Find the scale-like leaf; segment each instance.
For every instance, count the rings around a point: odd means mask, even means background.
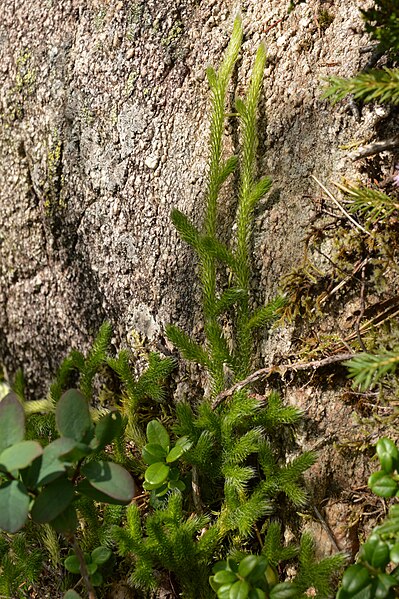
[[[0,452],[10,446],[23,440],[25,435],[25,415],[23,407],[14,392],[11,392],[2,399],[0,403]]]
[[[133,498],[135,491],[134,481],[128,472],[121,466],[112,462],[94,461],[86,464],[81,469],[82,473],[87,479],[91,486],[100,492],[114,500],[122,504],[129,503]]]
[[[23,527],[28,517],[30,498],[24,485],[20,481],[14,480],[0,486],[0,529],[11,533],[15,533]]]
[[[77,389],[70,389],[63,394],[57,404],[56,409],[56,421],[57,427],[61,435],[74,439],[81,442],[92,426],[92,421],[90,415],[88,403],[85,397]]]
[[[27,440],[29,441],[22,441],[14,444],[3,451],[0,455],[0,468],[1,468],[9,472],[26,468],[38,457],[43,453],[43,449],[37,441]]]

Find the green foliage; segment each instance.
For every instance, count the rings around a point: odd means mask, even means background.
[[[323,93],[323,97],[329,99],[334,103],[338,102],[351,93],[355,99],[361,100],[366,103],[375,101],[384,102],[389,102],[393,104],[399,104],[399,73],[398,69],[392,69],[385,67],[382,69],[375,69],[348,79],[341,77],[332,77],[328,78],[329,85]]]
[[[374,6],[366,10],[360,10],[365,21],[365,28],[372,38],[378,41],[381,48],[384,51],[399,52],[399,8],[396,0],[375,0]]]
[[[361,547],[358,558],[358,563],[350,566],[345,571],[337,599],[350,599],[360,597],[378,597],[390,599],[397,596],[394,589],[399,583],[399,505],[393,505],[383,523],[375,527],[365,543]],[[368,485],[372,491],[380,497],[388,498],[399,496],[399,451],[395,444],[390,439],[382,438],[376,444],[376,452],[382,469],[369,476]]]
[[[255,311],[250,308],[250,252],[251,224],[255,207],[270,189],[271,182],[268,177],[256,178],[257,124],[256,115],[262,84],[266,55],[265,46],[261,45],[257,52],[247,93],[244,99],[237,98],[235,102],[240,130],[241,149],[238,157],[223,158],[223,137],[226,117],[225,113],[226,97],[230,78],[236,62],[242,38],[242,21],[237,17],[234,24],[231,40],[222,63],[218,71],[208,67],[207,73],[211,94],[210,152],[205,215],[202,230],[193,225],[186,216],[176,209],[172,211],[172,220],[182,239],[191,245],[198,255],[200,266],[200,278],[203,296],[204,327],[206,342],[204,347],[173,324],[167,328],[167,336],[178,347],[185,358],[203,366],[210,376],[213,394],[217,394],[225,387],[226,379],[225,364],[232,371],[234,380],[238,380],[248,374],[251,367],[253,336],[254,329],[271,324],[283,302],[281,298]],[[228,246],[218,238],[218,198],[222,185],[238,167],[238,196],[235,222],[236,228],[235,237]],[[233,339],[227,339],[221,324],[226,312],[232,315]],[[227,268],[230,272],[230,283],[227,289],[218,289],[219,272]]]
[[[337,185],[340,190],[344,192],[346,197],[351,200],[348,208],[351,213],[355,214],[364,220],[365,227],[369,229],[374,226],[379,222],[385,220],[394,214],[399,208],[399,203],[397,198],[393,196],[389,196],[379,190],[366,187],[357,187],[349,185]]]
[[[172,492],[163,506],[152,513],[147,514],[142,528],[139,508],[133,504],[127,508],[127,525],[122,528],[115,528],[113,534],[120,553],[124,556],[134,555],[135,566],[129,580],[136,587],[149,590],[156,588],[157,581],[155,570],[161,568],[173,573],[179,583],[183,597],[190,599],[212,598],[212,592],[208,584],[208,567],[218,543],[218,532],[214,526],[209,526],[210,516],[192,514],[187,516],[183,508],[183,499],[180,492]]]
[[[90,578],[91,584],[95,587],[101,586],[103,582],[103,575],[100,568],[109,560],[112,554],[111,550],[103,546],[99,546],[93,549],[91,553],[84,556],[87,569]],[[71,553],[64,561],[64,566],[69,572],[80,576],[81,572],[81,565],[78,557],[75,553]]]
[[[106,415],[94,425],[89,412],[87,400],[78,390],[68,390],[61,397],[56,407],[55,417],[60,437],[43,448],[38,441],[24,441],[25,427],[25,415],[23,407],[15,394],[9,393],[0,404],[0,435],[1,441],[0,470],[4,475],[4,481],[0,487],[0,528],[9,532],[14,533],[23,527],[30,511],[33,520],[38,523],[52,523],[57,530],[73,533],[76,521],[72,504],[78,492],[99,498],[105,502],[128,503],[134,495],[134,483],[129,473],[117,464],[97,460],[83,463],[87,456],[94,458],[96,453],[120,431],[120,415]],[[75,480],[82,475],[86,477],[77,484]],[[63,513],[68,514],[67,518],[63,521]],[[31,496],[35,499],[31,506]]]
[[[36,583],[40,575],[46,555],[42,549],[37,546],[37,543],[30,544],[27,537],[22,532],[11,536],[0,533],[0,596],[9,597],[14,599],[26,597],[30,586]]]
[[[385,67],[381,69],[369,70],[354,77],[347,79],[340,77],[331,77],[327,79],[329,84],[322,97],[328,98],[334,103],[341,100],[349,94],[352,94],[354,98],[367,102],[377,101],[399,104],[399,70]],[[367,10],[360,9],[365,23],[365,28],[372,38],[379,41],[378,50],[384,52],[389,52],[395,55],[399,52],[399,9],[396,0],[375,0],[374,6]]]
[[[175,489],[180,491],[184,491],[186,487],[184,483],[180,478],[179,468],[171,466],[193,445],[186,436],[178,439],[173,447],[171,447],[169,435],[164,426],[158,420],[153,420],[147,424],[147,438],[149,442],[143,448],[142,452],[143,460],[148,466],[145,472],[144,479],[143,488],[152,492],[152,496],[159,498],[165,496],[168,491]]]
[[[358,354],[347,363],[349,375],[360,389],[365,390],[376,384],[379,380],[387,374],[395,371],[399,363],[399,355],[398,351],[386,351],[375,355],[366,353],[362,353]]]

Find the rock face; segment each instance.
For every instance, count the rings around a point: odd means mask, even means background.
[[[165,324],[173,322],[195,331],[199,320],[199,296],[193,253],[179,241],[169,219],[170,209],[177,206],[197,222],[201,222],[207,157],[208,91],[204,67],[219,64],[238,5],[230,0],[62,0],[2,0],[0,39],[1,130],[0,135],[0,360],[11,374],[21,365],[36,397],[43,392],[58,363],[73,345],[83,350],[105,319],[114,326],[116,346],[129,345],[132,330],[155,342],[162,337]],[[304,1],[288,14],[288,0],[241,0],[246,36],[231,96],[244,92],[255,53],[260,41],[265,38],[269,54],[260,113],[259,175],[270,174],[274,181],[274,190],[257,211],[254,227],[254,261],[258,302],[274,296],[282,276],[302,259],[306,230],[321,192],[309,175],[315,175],[324,182],[357,172],[340,145],[369,136],[378,115],[368,108],[358,123],[345,104],[333,107],[321,99],[321,78],[334,74],[348,76],[358,71],[367,60],[358,50],[367,42],[358,10],[359,0]],[[221,214],[228,226],[233,204],[227,192]],[[238,139],[233,128],[225,133],[233,152]]]

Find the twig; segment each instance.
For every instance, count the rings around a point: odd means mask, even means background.
[[[367,235],[371,236],[370,232],[369,232],[352,217],[341,205],[326,187],[313,175],[311,175],[316,182],[325,192],[328,196],[335,204],[339,209],[353,225]]]
[[[357,336],[358,341],[361,348],[367,354],[367,349],[362,339],[360,332],[360,322],[363,317],[365,309],[365,301],[364,297],[365,293],[365,266],[363,266],[361,273],[362,278],[361,282],[360,301],[360,311],[356,321],[355,325]]]
[[[327,534],[331,542],[337,551],[339,552],[342,550],[339,546],[332,531],[326,521],[322,516],[321,514],[315,505],[313,505],[313,509],[321,525]]]
[[[192,484],[193,500],[195,508],[198,514],[203,513],[203,507],[200,494],[199,480],[197,467],[193,465],[192,472]]]
[[[88,593],[89,599],[96,599],[96,596],[94,588],[91,582],[90,577],[85,559],[82,551],[80,547],[74,534],[66,536],[68,540],[71,544],[79,561],[80,568],[80,572],[87,591]]]
[[[396,149],[399,145],[399,136],[395,136],[395,137],[385,140],[374,142],[366,145],[353,152],[348,155],[352,161],[356,161],[362,158],[375,155],[385,151]]]
[[[216,409],[224,400],[231,396],[236,392],[241,390],[250,384],[260,379],[264,378],[273,373],[277,373],[283,375],[288,371],[292,370],[296,371],[301,370],[315,369],[335,363],[348,360],[354,357],[355,354],[351,353],[342,353],[311,362],[295,362],[291,364],[281,365],[273,365],[256,371],[246,378],[234,384],[233,386],[217,395],[212,404],[212,409]]]

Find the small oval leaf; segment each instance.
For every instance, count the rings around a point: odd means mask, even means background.
[[[152,485],[161,485],[167,480],[170,468],[165,463],[161,462],[156,463],[151,465],[146,469],[145,474],[145,481]]]
[[[0,402],[0,452],[1,452],[8,447],[23,440],[25,435],[25,415],[23,407],[14,392],[11,392],[4,397]]]
[[[100,419],[97,424],[95,428],[95,438],[97,441],[97,449],[104,447],[112,442],[114,438],[121,435],[123,427],[123,422],[121,414],[117,411],[112,411]]]
[[[167,463],[171,463],[175,461],[182,456],[185,452],[184,448],[181,446],[177,446],[177,445],[171,449],[168,454],[166,458]]]
[[[74,574],[80,574],[80,565],[78,557],[75,555],[70,555],[65,559],[64,563],[64,567],[70,572]]]
[[[92,551],[91,555],[92,561],[98,565],[101,565],[105,563],[111,557],[112,553],[110,549],[106,547],[102,546],[99,546]]]
[[[0,529],[12,533],[14,533],[21,529],[24,525],[28,516],[29,510],[30,498],[24,485],[19,481],[13,480],[15,481],[8,482],[0,486]]]
[[[167,451],[169,450],[170,440],[169,435],[164,426],[157,420],[151,420],[147,425],[146,431],[148,442],[152,444],[159,444]]]
[[[43,453],[43,449],[37,441],[29,441],[22,441],[14,444],[3,451],[0,455],[0,467],[4,468],[6,471],[10,472],[28,467],[33,461]]]
[[[129,473],[121,466],[112,462],[98,461],[93,461],[84,465],[81,470],[82,474],[87,477],[88,482],[98,491],[123,504],[129,503],[135,494],[135,487],[133,479]]]
[[[159,462],[161,462],[165,460],[167,453],[165,449],[161,445],[149,443],[150,444],[145,445],[142,451],[142,456],[145,463],[149,465]]]
[[[90,415],[88,402],[81,392],[75,389],[70,389],[62,395],[56,406],[56,420],[57,428],[61,435],[74,439],[81,442],[92,426],[92,421]]]

